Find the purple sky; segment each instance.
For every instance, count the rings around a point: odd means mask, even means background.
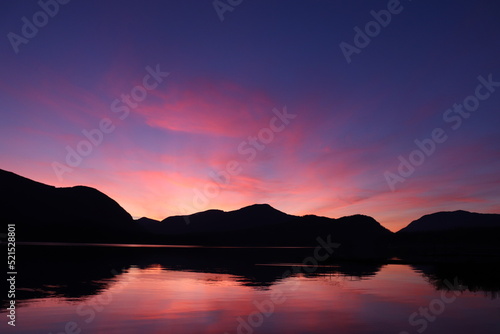
[[[146,216],[157,219],[214,208],[231,210],[255,203],[267,203],[290,214],[314,214],[335,217],[360,213],[370,215],[394,231],[425,214],[437,211],[461,209],[480,212],[500,212],[500,19],[500,4],[494,1],[306,1],[220,0],[217,10],[211,1],[70,1],[64,5],[54,0],[34,1],[4,1],[0,6],[0,30],[5,35],[0,46],[0,167],[44,183],[60,186],[86,185],[95,187],[113,198],[135,217]]]

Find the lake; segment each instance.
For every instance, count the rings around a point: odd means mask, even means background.
[[[16,327],[9,326],[5,311],[8,301],[3,295],[1,333],[223,333],[437,333],[500,333],[500,283],[497,264],[459,264],[449,265],[423,264],[340,262],[329,259],[318,263],[303,261],[313,254],[315,248],[297,248],[257,249],[245,248],[155,247],[59,246],[19,245],[17,254],[18,272],[16,284]]]

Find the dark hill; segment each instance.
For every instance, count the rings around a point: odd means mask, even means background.
[[[189,244],[236,246],[318,246],[318,238],[342,244],[339,254],[360,255],[368,250],[371,257],[380,256],[385,248],[385,240],[394,234],[386,229],[371,217],[359,215],[334,219],[309,215],[301,217],[286,214],[266,204],[257,204],[233,211],[227,212],[216,210],[211,210],[187,216],[168,217],[159,224],[148,224],[148,229],[156,235],[162,235],[164,241],[177,242]]]
[[[337,219],[313,216],[298,217],[286,214],[266,204],[256,204],[232,211],[210,210],[186,216],[176,216],[167,218],[160,222],[145,217],[134,221],[131,216],[112,199],[95,189],[82,186],[67,188],[58,188],[33,181],[10,172],[0,170],[0,180],[7,194],[0,205],[7,223],[16,223],[18,241],[104,242],[114,242],[119,243],[134,242],[149,243],[248,246],[314,246],[318,244],[317,238],[331,238],[332,242],[345,243],[345,249],[349,245],[353,246],[359,243],[374,245],[380,238],[392,234],[371,217],[359,215]]]
[[[271,207],[269,204],[256,204],[236,210],[227,212],[219,210],[210,210],[186,216],[177,216],[169,217],[163,220],[160,226],[155,226],[155,232],[166,234],[205,233],[218,233],[226,231],[231,231],[263,226],[273,224],[278,224],[289,220],[294,217],[284,213]]]
[[[142,217],[138,219],[135,222],[139,224],[157,224],[161,222],[157,220],[156,220],[146,217]]]
[[[424,257],[437,259],[451,256],[465,258],[479,258],[483,259],[500,255],[500,245],[497,240],[500,233],[500,214],[486,214],[474,213],[460,210],[451,212],[440,212],[426,215],[412,222],[406,227],[395,233],[394,244],[400,254],[411,258]]]
[[[439,212],[427,215],[424,216],[412,222],[407,226],[399,231],[397,233],[410,233],[444,231],[448,231],[461,229],[500,228],[500,214],[484,214],[476,213],[460,210],[456,211],[450,212]]]
[[[16,223],[17,237],[19,241],[83,241],[90,242],[118,240],[123,240],[127,238],[129,233],[133,232],[134,224],[131,216],[112,199],[95,189],[83,186],[78,186],[67,188],[58,188],[40,183],[0,169],[0,183],[3,187],[5,194],[0,204],[0,208],[5,224]]]
[[[369,216],[356,215],[334,219],[310,215],[300,217],[286,214],[266,204],[256,204],[232,211],[210,210],[186,216],[169,217],[160,222],[145,217],[135,221],[119,204],[98,190],[83,186],[58,188],[33,181],[10,172],[0,170],[0,183],[5,194],[0,202],[4,224],[16,223],[16,241],[101,242],[124,243],[190,244],[220,246],[317,246],[320,239],[341,245],[335,253],[341,256],[366,258],[396,256],[404,258],[454,256],[486,257],[500,253],[500,245],[497,240],[500,233],[500,215],[472,213],[464,211],[440,212],[424,216],[408,225],[397,233],[392,233]]]

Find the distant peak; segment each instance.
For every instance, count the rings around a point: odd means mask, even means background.
[[[146,217],[142,217],[138,219],[135,219],[135,222],[142,223],[160,223],[160,221]]]
[[[262,203],[264,204],[256,204],[250,205],[246,207],[243,208],[253,208],[251,207],[260,208],[270,208],[275,209],[272,206],[266,203]]]
[[[472,212],[464,210],[455,210],[453,211],[441,211],[433,213],[431,214],[447,214],[454,213],[452,214],[465,213],[472,213]]]
[[[398,233],[439,231],[457,229],[500,226],[500,214],[486,214],[471,212],[463,210],[457,210],[455,211],[443,211],[425,215],[416,220],[412,221],[409,225],[401,229]]]
[[[243,211],[250,210],[269,211],[273,211],[280,212],[282,211],[276,209],[270,205],[265,203],[263,204],[253,204],[242,208],[235,211],[245,210]]]

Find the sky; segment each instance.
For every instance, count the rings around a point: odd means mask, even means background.
[[[62,187],[81,185],[93,186],[111,197],[136,218],[144,216],[157,219],[212,209],[233,210],[256,203],[267,203],[280,210],[294,215],[315,214],[334,218],[361,213],[371,216],[394,232],[423,215],[438,211],[465,210],[500,214],[500,34],[499,3],[495,1],[410,0],[370,1],[177,0],[161,1],[33,0],[25,1],[3,1],[0,5],[0,30],[4,36],[0,45],[0,168],[51,185]]]

